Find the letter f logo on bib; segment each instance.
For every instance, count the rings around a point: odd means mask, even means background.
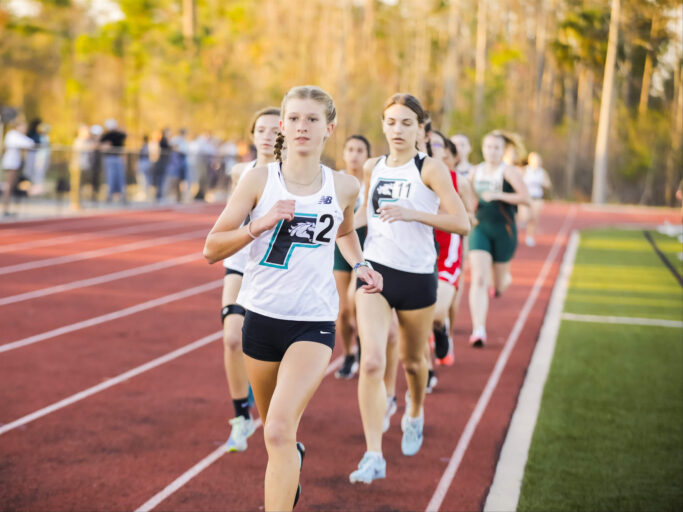
[[[325,214],[318,219],[317,214],[296,213],[291,221],[282,220],[276,225],[268,248],[260,264],[266,266],[282,269],[287,269],[294,249],[298,247],[309,248],[316,248],[330,243],[331,239],[325,236],[333,227],[334,220],[332,215]]]

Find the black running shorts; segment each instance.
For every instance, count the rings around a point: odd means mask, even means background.
[[[383,276],[383,289],[381,293],[385,298],[391,307],[397,310],[415,310],[431,306],[436,304],[438,280],[436,272],[428,274],[413,273],[402,271],[371,261],[373,268]],[[357,278],[355,288],[359,288],[365,283]]]
[[[297,321],[277,319],[246,310],[242,331],[242,341],[244,354],[255,359],[263,361],[278,362],[282,360],[287,349],[293,344],[300,341],[316,342],[327,346],[333,350],[335,342],[335,322]]]

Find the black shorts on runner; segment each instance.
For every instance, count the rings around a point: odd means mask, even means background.
[[[241,276],[243,276],[243,272],[240,271],[232,268],[226,267],[225,270],[225,276],[229,275],[234,274]]]
[[[278,362],[282,360],[287,349],[293,344],[300,341],[315,342],[325,345],[333,350],[335,342],[335,322],[299,321],[277,319],[247,310],[242,330],[242,337],[243,353],[252,358],[263,361]]]
[[[428,274],[413,273],[402,271],[371,261],[373,268],[383,276],[383,289],[381,293],[385,298],[391,307],[397,310],[413,310],[420,309],[434,305],[437,299],[437,292],[438,280],[436,272]],[[355,288],[359,288],[365,283],[357,278]]]

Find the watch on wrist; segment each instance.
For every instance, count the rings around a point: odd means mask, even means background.
[[[374,270],[370,262],[364,260],[355,264],[353,268],[354,273],[358,273],[357,272],[360,267],[366,267],[370,269],[370,270]]]

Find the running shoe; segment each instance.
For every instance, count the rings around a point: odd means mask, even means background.
[[[525,240],[525,244],[529,247],[535,247],[536,243],[534,237],[530,236],[526,236]]]
[[[486,332],[482,329],[477,329],[470,335],[469,342],[470,346],[474,348],[483,348],[486,342]]]
[[[341,367],[335,373],[335,377],[339,379],[350,379],[354,377],[358,370],[359,366],[355,356],[356,355],[350,354],[345,356]]]
[[[306,449],[302,442],[297,442],[296,445],[297,450],[300,460],[300,472],[303,465],[303,461],[305,457]],[[301,495],[302,486],[299,482],[295,496],[293,508],[296,507]]]
[[[370,453],[366,452],[358,465],[358,469],[350,474],[349,479],[351,483],[361,483],[370,484],[373,480],[386,478],[386,462],[382,455],[377,453]]]
[[[241,452],[247,450],[247,439],[253,434],[256,429],[255,421],[251,418],[247,419],[242,416],[238,416],[230,420],[229,422],[232,428],[229,438],[225,445],[225,452]]]
[[[444,358],[447,354],[451,345],[450,338],[447,331],[445,325],[440,331],[434,331],[433,336],[435,341],[434,354],[437,359]]]
[[[433,391],[437,384],[438,380],[435,373],[430,373],[427,383],[426,388],[426,393],[430,395]]]
[[[423,410],[418,418],[414,418],[404,415],[405,421],[401,423],[404,424],[404,429],[401,446],[402,453],[407,456],[413,456],[420,450],[423,440],[424,413]]]
[[[387,406],[383,422],[383,433],[386,433],[390,426],[390,420],[393,415],[397,410],[397,401],[395,396],[391,397],[387,397]]]
[[[454,364],[455,360],[453,350],[451,349],[447,355],[443,358],[442,359],[438,359],[435,361],[437,365],[446,366],[451,366]]]

